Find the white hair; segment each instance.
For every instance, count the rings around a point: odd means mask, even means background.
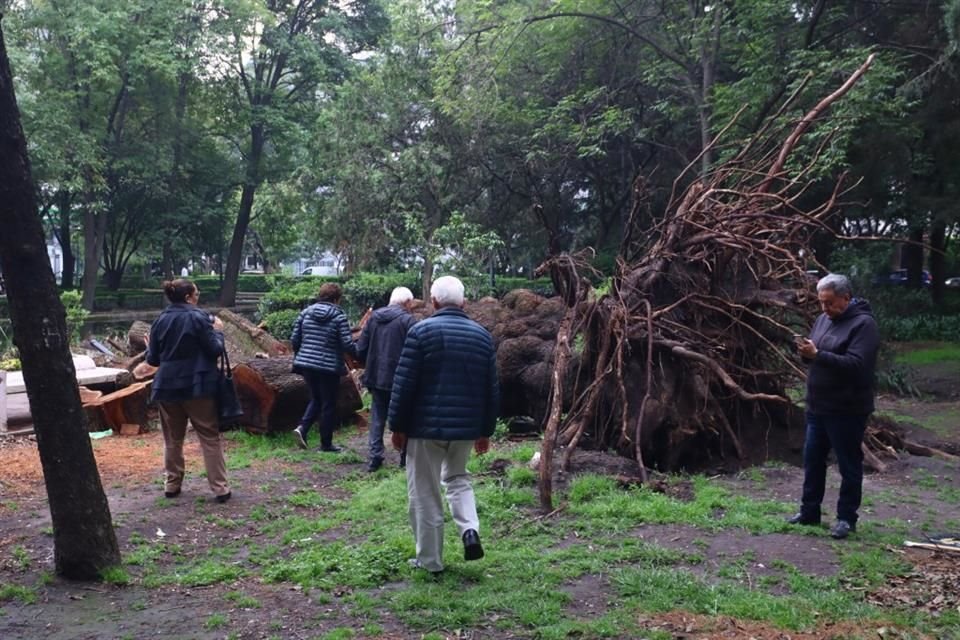
[[[413,299],[413,295],[410,289],[401,286],[393,289],[389,301],[388,305],[400,305]]]
[[[852,287],[849,279],[845,276],[840,274],[830,273],[819,280],[817,284],[817,293],[821,292],[825,290],[832,290],[836,295],[843,296],[852,296]]]
[[[444,276],[437,279],[433,284],[430,291],[431,296],[436,302],[436,306],[440,307],[451,306],[462,306],[464,302],[464,285],[459,279],[453,276]]]

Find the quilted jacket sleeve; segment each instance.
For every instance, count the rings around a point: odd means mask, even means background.
[[[418,333],[414,329],[407,334],[395,374],[388,414],[388,421],[391,431],[405,433],[409,431],[416,397],[416,388],[423,362],[423,354],[420,347]]]

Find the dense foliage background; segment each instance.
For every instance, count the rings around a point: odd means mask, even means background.
[[[643,176],[653,222],[687,166],[686,179],[715,166],[761,126],[784,126],[837,86],[872,51],[879,57],[864,81],[806,136],[795,163],[812,162],[809,191],[812,200],[846,174],[851,187],[834,223],[840,236],[911,240],[915,244],[837,242],[826,234],[810,269],[850,270],[867,286],[898,266],[909,268],[910,284],[919,289],[923,267],[932,271],[931,311],[944,311],[946,277],[960,274],[957,252],[960,127],[957,39],[960,1],[918,1],[640,0],[624,3],[605,0],[511,1],[360,0],[347,4],[308,0],[26,0],[8,5],[4,20],[45,221],[65,249],[63,287],[83,286],[82,306],[93,310],[98,286],[118,291],[131,273],[150,277],[151,269],[174,275],[189,261],[219,273],[216,290],[226,304],[234,303],[243,256],[253,255],[268,274],[282,262],[328,249],[344,257],[347,272],[432,273],[435,265],[467,276],[504,275],[526,277],[549,251],[595,247],[598,267],[611,269],[637,176]],[[803,87],[798,99],[782,110],[785,100]],[[721,145],[706,145],[723,130]]]

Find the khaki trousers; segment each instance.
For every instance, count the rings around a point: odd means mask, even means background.
[[[466,465],[474,445],[474,441],[451,441],[416,439],[408,439],[407,444],[407,456],[406,467],[409,516],[416,544],[416,557],[422,567],[428,571],[435,572],[442,570],[444,515],[441,486],[445,492],[452,516],[461,537],[469,528],[480,532],[474,493]]]
[[[174,492],[180,489],[184,478],[185,470],[183,448],[188,418],[193,426],[201,447],[209,485],[214,494],[219,496],[231,492],[227,483],[223,446],[219,429],[218,412],[215,397],[201,397],[179,402],[160,402],[159,408],[164,439],[165,491]]]

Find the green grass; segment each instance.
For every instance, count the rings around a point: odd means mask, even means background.
[[[895,358],[895,363],[913,366],[919,366],[943,363],[955,363],[960,367],[960,344],[952,343],[948,343],[932,347],[906,351],[897,354]]]
[[[525,466],[540,443],[500,443],[491,453],[470,460],[487,558],[480,562],[464,562],[459,537],[448,516],[444,539],[446,572],[436,579],[406,566],[415,551],[408,521],[405,476],[393,467],[373,475],[342,466],[333,485],[317,489],[303,482],[316,466],[329,476],[331,465],[344,465],[343,457],[298,451],[287,434],[269,438],[231,432],[231,459],[270,468],[278,459],[291,465],[254,492],[255,505],[214,513],[206,499],[194,506],[194,522],[215,542],[202,555],[189,545],[132,533],[122,551],[131,582],[150,588],[174,584],[188,587],[228,583],[231,589],[258,581],[301,590],[335,619],[337,608],[359,622],[350,629],[325,625],[326,638],[372,637],[384,632],[381,623],[401,624],[411,637],[442,638],[482,627],[491,634],[537,638],[672,637],[661,630],[642,628],[643,614],[681,610],[708,615],[726,615],[770,624],[784,630],[810,630],[825,622],[889,622],[942,638],[957,617],[945,614],[939,620],[922,612],[875,608],[866,600],[870,589],[906,571],[899,555],[888,553],[908,536],[917,536],[918,521],[864,519],[855,538],[841,544],[830,540],[824,527],[790,527],[783,519],[796,508],[792,503],[755,499],[731,488],[730,480],[685,475],[668,478],[668,485],[683,485],[685,500],[644,488],[622,488],[609,476],[575,475],[554,497],[560,511],[548,518],[539,518],[536,473]],[[838,555],[840,567],[836,576],[818,578],[777,560],[775,573],[757,577],[751,553],[729,559],[717,569],[715,557],[706,562],[713,535],[722,530],[738,532],[745,550],[752,548],[750,537],[774,533],[812,537],[811,544]],[[639,537],[652,524],[686,529],[693,542],[682,549],[655,545]],[[936,477],[920,472],[911,486],[868,495],[864,505],[901,504],[912,488],[934,489]],[[576,586],[593,589],[608,606],[584,620],[584,612],[571,609]],[[260,609],[260,602],[242,591],[230,590],[222,597],[238,609]],[[764,467],[743,472],[739,486],[762,487],[768,482]],[[224,637],[235,623],[212,615],[203,625]],[[37,597],[24,587],[0,587],[0,600]],[[960,500],[960,490],[939,486],[943,499]],[[492,470],[493,461],[507,461],[506,470]]]
[[[9,601],[18,601],[24,604],[32,604],[36,602],[37,598],[37,594],[35,590],[24,586],[14,584],[0,583],[0,602]]]
[[[208,630],[213,630],[220,629],[226,626],[228,622],[228,620],[225,615],[216,613],[209,616],[204,623],[204,628]]]

